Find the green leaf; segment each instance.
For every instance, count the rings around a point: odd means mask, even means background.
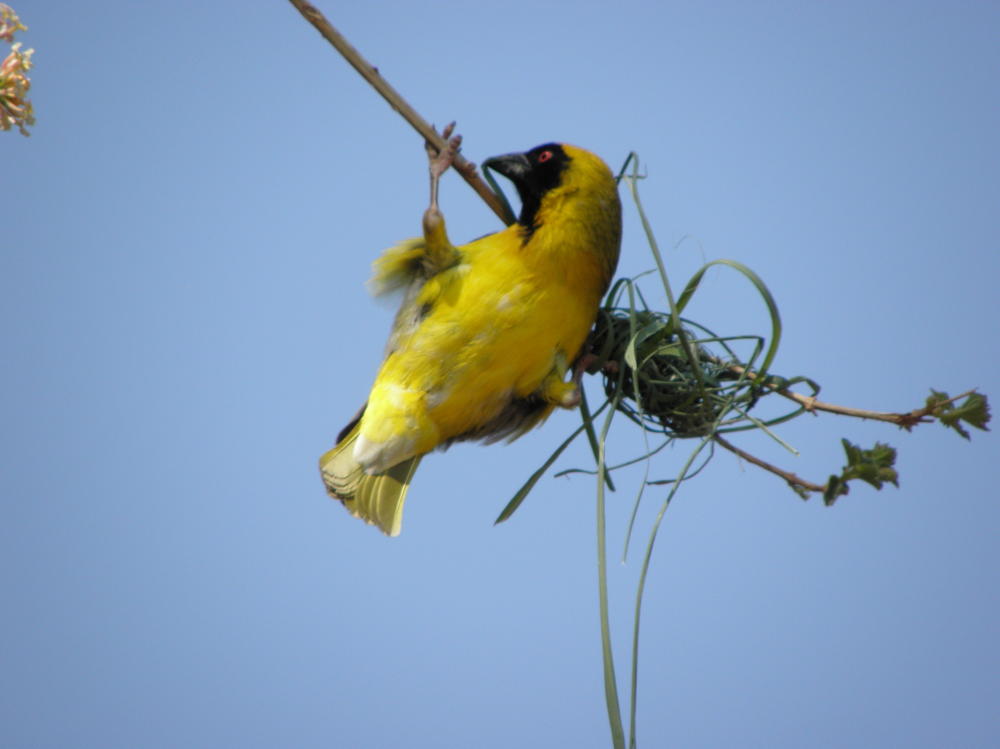
[[[956,431],[967,440],[971,438],[970,433],[963,427],[962,422],[981,430],[988,431],[986,424],[990,421],[990,414],[988,400],[984,395],[977,393],[972,393],[959,406],[951,402],[947,393],[932,390],[926,402],[926,406],[939,420],[941,424]]]
[[[849,491],[849,487],[846,482],[841,476],[831,475],[827,483],[823,496],[825,506],[832,506],[839,496],[846,495]],[[804,499],[809,499],[809,491],[803,488],[793,486],[793,489]]]
[[[640,362],[637,353],[637,348],[641,346],[650,337],[658,334],[662,335],[663,324],[658,320],[654,320],[646,324],[632,336],[625,351],[624,357],[626,364],[634,370],[638,370],[645,361]],[[645,359],[648,354],[644,354],[642,359]]]
[[[898,474],[894,468],[896,456],[896,450],[888,444],[878,442],[872,449],[863,449],[845,439],[841,439],[847,458],[847,464],[838,480],[845,482],[854,479],[861,479],[880,491],[884,483],[891,483],[898,488]],[[823,496],[828,505],[833,500],[828,498],[829,486],[837,483],[832,480],[828,485],[828,490]],[[842,491],[838,493],[847,493]]]
[[[987,397],[978,393],[972,393],[963,404],[956,409],[962,413],[961,418],[972,426],[984,431],[989,431],[986,425],[990,420],[991,416]]]

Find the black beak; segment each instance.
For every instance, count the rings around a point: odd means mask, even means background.
[[[489,167],[509,179],[516,185],[521,185],[531,169],[531,163],[525,153],[512,153],[487,159],[482,165],[484,168]]]

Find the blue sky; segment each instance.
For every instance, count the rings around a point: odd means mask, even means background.
[[[20,38],[36,50],[33,94],[38,121],[31,138],[0,133],[4,212],[0,280],[3,517],[0,527],[0,743],[13,747],[404,747],[609,746],[600,667],[592,478],[544,479],[510,523],[491,523],[512,494],[578,421],[566,412],[512,446],[462,445],[424,460],[410,493],[402,536],[391,540],[353,520],[323,493],[315,462],[367,394],[393,311],[365,294],[370,263],[381,249],[418,232],[427,192],[421,141],[286,2],[13,3],[31,29]],[[1000,172],[999,9],[994,3],[511,3],[321,3],[320,9],[430,121],[457,120],[473,161],[559,139],[597,151],[615,168],[634,149],[649,175],[640,187],[676,288],[710,258],[736,258],[762,275],[782,310],[785,334],[775,370],[818,379],[828,401],[883,410],[913,409],[933,387],[954,393],[977,385],[996,397]],[[658,539],[643,612],[638,745],[698,747],[995,746],[999,739],[997,448],[993,433],[975,433],[970,444],[932,424],[910,432],[825,415],[781,428],[798,457],[762,437],[738,444],[817,481],[842,466],[841,436],[863,444],[886,439],[899,449],[900,490],[857,487],[833,508],[797,499],[779,480],[724,454],[677,496]],[[691,316],[731,334],[764,330],[765,311],[736,276],[711,274]],[[499,225],[462,181],[446,175],[441,200],[454,240],[471,239]],[[638,556],[610,568],[614,638],[623,677]],[[640,473],[627,474],[608,501],[609,549],[617,559]],[[635,275],[653,265],[628,203],[620,274]],[[672,477],[690,449],[683,444],[658,455],[652,474]],[[622,425],[610,444],[619,459],[630,456],[638,437]],[[649,492],[638,521],[644,538],[663,494]],[[581,445],[559,467],[588,465]]]

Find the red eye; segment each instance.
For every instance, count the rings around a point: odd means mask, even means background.
[[[537,163],[545,163],[553,157],[553,151],[547,150],[540,153],[537,158]]]

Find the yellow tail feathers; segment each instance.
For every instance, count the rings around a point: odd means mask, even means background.
[[[353,457],[353,449],[360,430],[356,423],[353,428],[337,445],[320,458],[320,471],[329,496],[340,500],[350,513],[379,528],[390,537],[400,533],[404,501],[410,482],[422,456],[414,456],[377,475],[368,475]]]

